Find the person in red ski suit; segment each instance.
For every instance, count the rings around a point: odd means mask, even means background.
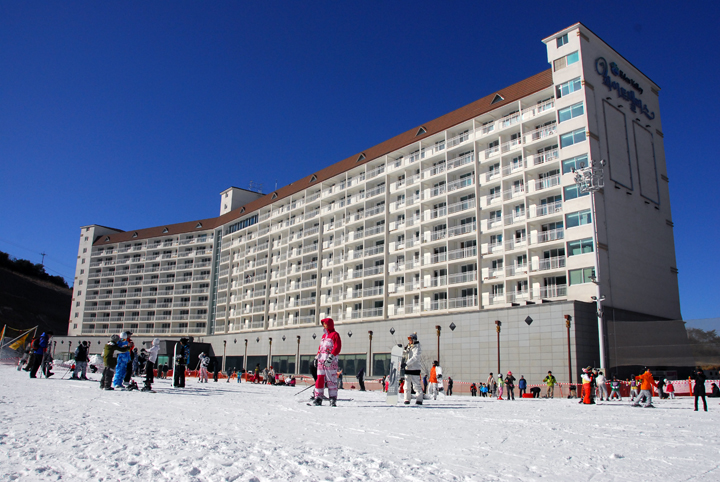
[[[579,403],[589,404],[593,404],[594,402],[592,398],[594,379],[591,366],[586,368],[587,369],[583,369],[583,373],[581,377],[582,383],[582,392],[581,399]]]
[[[321,405],[324,397],[324,389],[327,384],[330,406],[336,406],[338,385],[337,381],[338,365],[338,355],[340,354],[342,345],[340,337],[334,328],[334,321],[330,318],[326,318],[320,321],[324,327],[324,331],[315,360],[317,368],[317,378],[314,393],[314,405]]]

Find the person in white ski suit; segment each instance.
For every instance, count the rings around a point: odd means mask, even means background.
[[[605,400],[609,400],[607,388],[607,381],[602,371],[599,371],[596,380],[596,387],[597,385],[596,394],[596,398],[598,398],[602,401]]]
[[[421,372],[421,355],[422,353],[420,344],[417,339],[417,333],[413,333],[408,338],[408,344],[405,350],[407,357],[405,364],[404,404],[410,404],[412,395],[413,386],[416,392],[416,405],[422,405],[423,399],[423,391],[420,378]]]
[[[154,369],[160,349],[160,338],[154,338],[151,346],[148,351],[148,357],[146,362],[144,387],[140,391],[148,391],[152,390],[152,384],[154,381]]]
[[[199,356],[200,365],[199,374],[199,382],[201,383],[203,382],[208,383],[208,369],[210,358],[203,353],[205,352],[201,352]]]
[[[325,329],[314,362],[317,368],[317,377],[314,392],[314,405],[321,405],[324,397],[325,386],[327,385],[328,393],[331,406],[336,406],[338,386],[337,382],[338,364],[338,356],[340,353],[342,345],[340,337],[338,333],[334,328],[334,321],[330,318],[326,318],[320,321]]]

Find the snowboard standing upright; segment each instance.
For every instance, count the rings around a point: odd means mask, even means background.
[[[398,392],[399,388],[398,385],[401,367],[401,363],[403,355],[403,348],[400,346],[394,346],[391,351],[390,372],[387,379],[388,383],[387,396],[387,403],[391,405],[396,405],[398,400]]]

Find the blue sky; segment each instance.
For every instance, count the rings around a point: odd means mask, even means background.
[[[520,2],[493,7],[484,2],[224,2],[17,2],[0,1],[0,250],[39,263],[43,251],[48,272],[73,278],[80,225],[99,224],[127,230],[218,216],[220,192],[230,186],[247,187],[250,180],[264,184],[266,192],[302,177],[549,67],[541,39],[580,20],[661,86],[661,111],[671,192],[683,318],[688,319],[719,317],[716,276],[720,271],[715,242],[720,236],[716,180],[720,179],[715,116],[720,110],[717,80],[720,43],[714,35],[720,8],[716,2],[698,2],[682,6],[668,2]]]

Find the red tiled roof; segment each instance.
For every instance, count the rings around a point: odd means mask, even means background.
[[[247,215],[263,207],[304,190],[313,185],[319,185],[326,180],[452,127],[466,121],[519,100],[552,85],[552,71],[549,69],[491,94],[429,122],[420,124],[426,129],[427,133],[416,136],[420,125],[409,130],[362,152],[365,156],[364,161],[356,162],[361,153],[357,153],[339,162],[329,166],[268,194],[219,217],[176,224],[143,229],[101,236],[92,244],[97,245],[112,244],[122,242],[208,230],[218,227]],[[497,92],[505,100],[491,104]],[[198,222],[202,223],[202,228],[195,228]],[[275,200],[271,199],[274,193],[279,194]],[[316,180],[311,182],[312,176],[317,176]],[[162,233],[165,228],[169,229],[167,233]],[[133,237],[135,232],[139,233],[137,237]]]

